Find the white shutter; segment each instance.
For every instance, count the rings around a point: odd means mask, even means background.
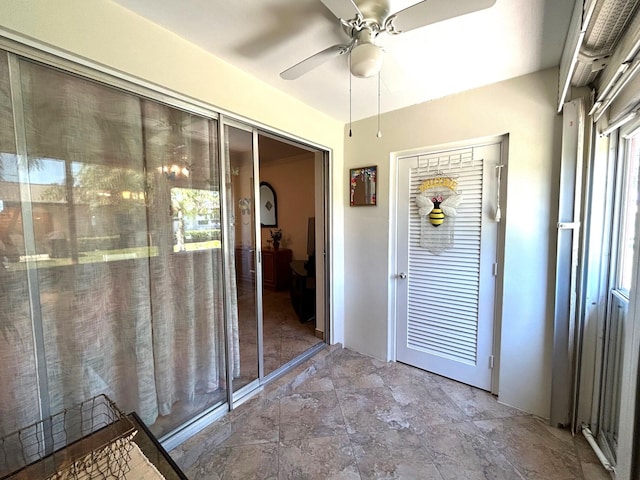
[[[418,158],[418,167],[410,169],[410,183],[411,199],[409,213],[409,264],[407,318],[407,347],[431,353],[475,366],[477,360],[478,314],[480,291],[479,283],[482,207],[483,160],[472,159],[472,151],[458,151],[454,155],[426,156]],[[458,180],[458,192],[464,195],[455,218],[454,247],[437,255],[420,246],[421,220],[414,198],[420,192],[419,187],[426,178],[433,177],[437,170]],[[426,228],[438,228],[427,224]],[[453,220],[449,216],[446,221]]]

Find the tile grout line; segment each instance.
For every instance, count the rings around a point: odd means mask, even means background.
[[[362,474],[360,470],[360,466],[357,459],[350,434],[348,429],[345,415],[342,402],[338,396],[338,392],[335,386],[333,369],[328,365],[330,371],[330,375],[333,388],[332,392],[333,391],[336,396],[342,417],[345,428],[345,432],[347,436],[353,457],[354,463],[357,470],[359,478],[362,479]]]

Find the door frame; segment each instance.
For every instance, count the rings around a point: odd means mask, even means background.
[[[252,189],[253,203],[252,207],[254,212],[252,229],[253,255],[253,262],[255,270],[255,292],[257,332],[257,350],[258,374],[256,379],[241,387],[236,391],[233,387],[232,363],[227,360],[227,381],[229,410],[233,409],[236,404],[241,404],[243,398],[259,388],[263,375],[263,356],[262,293],[262,267],[260,247],[258,243],[259,221],[260,221],[258,200],[259,196],[259,179],[256,173],[258,169],[258,153],[257,128],[252,125],[221,115],[219,121],[219,153],[222,179],[226,178],[227,173],[226,169],[225,146],[228,140],[225,127],[230,127],[252,134],[252,168],[253,182]],[[228,185],[223,181],[221,202],[223,238],[228,240],[230,225],[227,216],[229,211],[235,207],[227,205]],[[230,314],[231,310],[227,304],[228,300],[224,295],[223,301],[225,305],[225,318],[227,358],[232,349],[232,339],[229,333],[231,323]],[[231,245],[227,242],[223,242],[224,256],[228,259],[234,258],[233,250],[236,245]],[[224,282],[237,281],[233,278],[226,278]],[[224,272],[225,278],[229,272]]]
[[[502,309],[504,266],[504,250],[505,226],[507,209],[506,192],[507,194],[508,150],[509,138],[508,134],[484,137],[394,152],[390,156],[389,183],[389,231],[388,272],[387,339],[387,357],[389,361],[397,362],[397,327],[398,321],[396,317],[398,297],[397,279],[398,267],[397,251],[398,241],[398,200],[398,171],[399,163],[402,158],[419,155],[428,155],[443,151],[469,148],[499,143],[501,150],[501,163],[506,166],[502,170],[500,192],[502,219],[498,225],[496,252],[497,264],[494,306],[493,339],[493,349],[494,367],[492,371],[491,388],[491,393],[497,396],[499,388],[500,355],[502,322]]]
[[[639,433],[637,428],[638,416],[637,404],[639,395],[638,378],[640,371],[640,297],[638,285],[640,284],[640,249],[635,249],[632,261],[633,269],[626,325],[628,329],[623,342],[623,351],[621,379],[621,399],[618,432],[617,473],[622,479],[626,475],[637,474],[640,469],[640,456],[638,442]],[[621,135],[625,142],[625,148],[632,136],[640,135],[640,120],[636,120],[621,130]],[[636,214],[634,230],[636,238],[640,238],[640,215]]]

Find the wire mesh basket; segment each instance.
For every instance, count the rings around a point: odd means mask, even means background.
[[[106,395],[100,395],[15,432],[0,439],[0,480],[8,479],[17,480],[67,480],[104,479],[123,478],[129,470],[130,451],[133,447],[131,440],[135,432],[134,425]]]

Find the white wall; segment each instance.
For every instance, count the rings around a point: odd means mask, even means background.
[[[344,185],[343,200],[345,207],[345,346],[386,360],[388,343],[388,293],[392,274],[389,270],[389,170],[391,153],[509,133],[507,207],[503,214],[506,230],[504,258],[504,287],[499,380],[499,400],[505,403],[544,417],[549,417],[552,338],[552,314],[553,262],[551,245],[555,237],[558,173],[556,166],[560,156],[561,119],[555,112],[558,73],[555,68],[403,109],[383,115],[381,120],[382,138],[376,139],[376,117],[353,123],[353,137],[345,137],[345,162],[343,176],[347,177],[349,168],[378,164],[378,205],[374,207],[348,207],[348,185]]]
[[[334,238],[341,239],[343,234],[343,124],[338,122],[248,75],[173,34],[151,23],[108,0],[57,0],[53,1],[31,0],[1,0],[0,5],[0,35],[47,44],[57,51],[63,51],[158,85],[306,140],[332,149],[333,217],[332,231]],[[343,268],[342,241],[333,241],[333,269],[336,279],[332,286],[334,309],[332,339],[337,342],[343,341]]]

